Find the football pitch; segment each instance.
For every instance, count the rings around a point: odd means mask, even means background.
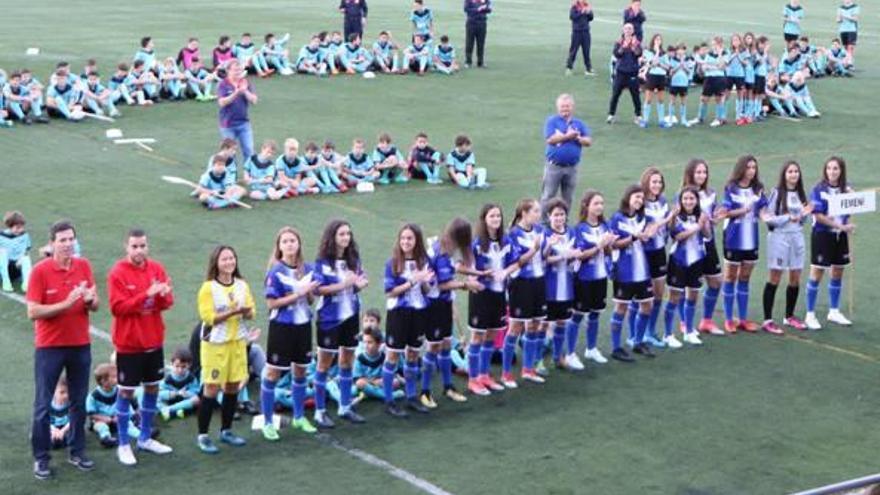
[[[400,224],[415,221],[433,236],[455,215],[474,219],[484,202],[502,203],[509,218],[518,199],[539,195],[543,161],[542,126],[560,92],[574,94],[577,114],[593,128],[594,145],[582,160],[577,195],[589,187],[604,191],[609,214],[623,191],[649,164],[661,167],[670,189],[677,189],[686,160],[699,155],[709,161],[712,186],[720,188],[739,154],[756,154],[766,186],[775,185],[783,159],[797,158],[811,187],[825,158],[836,153],[848,160],[849,179],[858,190],[879,187],[876,95],[880,76],[878,12],[863,7],[855,78],[808,82],[822,119],[796,122],[773,119],[749,127],[641,129],[631,124],[629,97],[622,98],[618,125],[606,126],[609,48],[618,34],[623,0],[598,0],[592,29],[595,78],[562,75],[569,36],[568,0],[498,0],[488,28],[487,69],[424,77],[279,77],[254,81],[261,102],[250,110],[256,141],[297,137],[301,143],[333,139],[342,153],[359,136],[372,148],[379,132],[388,132],[406,149],[418,131],[427,131],[434,147],[447,153],[456,134],[469,134],[480,165],[489,168],[489,191],[464,191],[449,184],[430,186],[422,182],[377,188],[375,193],[299,198],[232,211],[207,212],[185,190],[160,181],[162,174],[198,179],[218,141],[215,103],[163,103],[151,108],[122,107],[123,117],[115,123],[129,137],[156,138],[153,153],[105,139],[107,124],[92,121],[0,130],[0,210],[22,210],[36,246],[45,243],[48,225],[62,217],[74,220],[83,250],[95,269],[103,306],[91,321],[98,329],[110,329],[104,277],[122,251],[122,236],[132,225],[149,232],[152,255],[164,263],[174,282],[177,303],[167,315],[166,355],[188,341],[196,316],[195,300],[211,248],[221,242],[236,247],[242,272],[258,293],[276,230],[290,224],[302,231],[306,257],[314,258],[322,226],[333,217],[351,221],[371,282],[363,297],[364,307],[383,307],[382,270]],[[270,444],[240,420],[235,427],[250,443],[209,458],[197,450],[194,418],[162,425],[162,439],[176,450],[163,459],[142,454],[137,468],[126,469],[89,434],[88,451],[98,464],[93,474],[80,473],[66,463],[63,451],[53,453],[54,481],[34,481],[28,436],[33,395],[33,329],[20,302],[0,297],[0,493],[287,493],[476,493],[573,494],[592,493],[759,494],[786,493],[877,472],[880,410],[880,295],[876,290],[880,226],[875,213],[854,218],[858,228],[853,240],[855,268],[845,275],[845,311],[852,296],[854,326],[776,337],[763,334],[707,338],[703,347],[661,352],[651,363],[590,365],[581,374],[553,370],[548,383],[455,404],[444,399],[431,415],[393,420],[374,402],[360,405],[367,425],[343,425],[318,438],[282,429],[282,441]],[[204,58],[221,34],[292,33],[291,50],[296,52],[314,31],[342,29],[336,1],[161,0],[124,5],[106,0],[18,1],[0,31],[0,66],[8,72],[28,66],[43,83],[57,60],[67,60],[77,74],[88,58],[96,58],[105,81],[118,61],[130,62],[141,36],[152,35],[160,56],[174,56],[189,36],[199,37]],[[716,34],[750,31],[770,36],[774,54],[781,53],[781,1],[646,1],[646,36],[661,31],[667,44],[683,41],[691,46]],[[386,28],[400,41],[409,37],[409,1],[369,0],[368,42]],[[430,0],[437,34],[449,34],[463,64],[464,20],[460,0]],[[835,34],[835,0],[808,1],[804,30],[816,44],[827,45]],[[760,293],[767,276],[763,256],[751,284],[751,317],[760,321]],[[93,339],[93,363],[106,362],[112,348],[108,341]],[[601,323],[600,348],[608,350],[608,311]],[[819,297],[819,316],[826,315],[827,281]],[[265,330],[265,304],[260,300],[257,319]],[[694,117],[698,98],[692,89],[689,113]],[[38,58],[24,55],[29,46],[42,49]],[[803,287],[797,314],[803,314]]]

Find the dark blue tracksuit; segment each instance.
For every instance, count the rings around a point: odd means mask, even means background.
[[[641,42],[643,39],[643,25],[646,20],[646,14],[641,9],[636,15],[629,7],[623,11],[623,23],[626,24],[628,23],[633,25],[635,37]]]
[[[490,0],[464,0],[464,10],[467,16],[466,27],[466,42],[465,44],[466,64],[471,65],[474,48],[476,46],[477,58],[477,66],[483,66],[485,44],[487,28],[487,15],[492,12]]]
[[[592,9],[586,11],[582,10],[576,6],[572,6],[570,10],[570,18],[572,25],[571,41],[566,66],[568,69],[572,69],[579,48],[582,52],[586,71],[591,71],[592,67],[590,55],[591,38],[590,29],[590,23],[594,17]]]
[[[642,49],[640,44],[636,43],[635,47],[629,46],[623,47],[623,39],[615,43],[613,53],[616,59],[616,70],[613,82],[613,89],[609,109],[609,115],[615,115],[620,95],[624,89],[628,89],[633,102],[636,117],[641,117],[641,104],[639,92],[639,82],[638,78],[639,64],[639,59],[642,54]]]
[[[347,43],[351,34],[356,34],[361,37],[363,36],[363,19],[367,18],[368,9],[366,0],[340,0],[339,9],[344,13],[344,38]]]

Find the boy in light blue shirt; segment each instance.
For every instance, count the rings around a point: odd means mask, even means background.
[[[2,280],[2,290],[6,292],[13,292],[12,282],[20,279],[22,292],[27,292],[27,286],[32,264],[29,253],[32,246],[30,237],[26,229],[26,220],[22,213],[17,211],[10,211],[5,214],[3,219],[5,228],[0,234],[0,280]]]
[[[447,169],[450,179],[461,187],[467,189],[484,189],[490,186],[486,181],[487,177],[487,169],[476,167],[475,155],[471,149],[471,142],[467,135],[458,135],[455,140],[455,147],[446,157],[446,161]]]
[[[440,43],[434,49],[433,60],[435,69],[442,73],[450,75],[459,70],[458,64],[456,60],[456,53],[455,48],[450,44],[448,35],[443,35],[440,39]]]

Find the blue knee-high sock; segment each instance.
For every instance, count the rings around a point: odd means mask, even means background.
[[[276,381],[272,381],[265,377],[263,377],[261,381],[260,408],[266,424],[272,424],[274,409],[275,390],[277,382]]]
[[[716,118],[719,120],[726,120],[726,103],[717,103],[716,106]]]
[[[423,393],[430,392],[434,372],[437,367],[437,354],[433,352],[427,351],[422,357],[421,384],[421,389]]]
[[[306,377],[294,377],[291,387],[292,397],[293,415],[294,419],[299,419],[303,417],[304,411],[304,406],[306,395],[307,384]]]
[[[340,398],[339,405],[341,409],[346,410],[350,407],[352,400],[352,391],[353,377],[351,368],[339,368],[339,374],[338,383],[340,391]]]
[[[589,349],[595,349],[597,345],[599,325],[599,312],[591,312],[588,316],[586,335],[586,341],[587,339],[586,348]]]
[[[684,305],[680,303],[679,303],[677,307],[678,311],[678,315],[681,322],[683,322],[685,319],[684,309]]]
[[[143,395],[140,411],[140,431],[139,442],[143,443],[151,438],[152,430],[152,421],[157,411],[158,393],[149,393],[145,391]]]
[[[700,101],[698,109],[698,118],[700,122],[704,122],[707,117],[708,111],[708,107],[707,102],[701,101]]]
[[[405,387],[406,395],[407,399],[415,399],[417,394],[417,385],[419,370],[419,365],[418,361],[406,361],[404,369]]]
[[[703,318],[708,319],[712,319],[715,309],[719,293],[719,288],[707,287],[704,293],[703,298]]]
[[[525,332],[522,337],[523,346],[522,347],[522,369],[532,369],[534,358],[534,339],[531,333]]]
[[[656,328],[657,322],[659,318],[660,313],[662,309],[662,300],[655,300],[651,311],[648,323],[646,336],[647,334],[655,338],[657,337]]]
[[[396,368],[397,368],[397,364],[386,360],[383,365],[382,373],[383,385],[383,390],[386,404],[394,401],[393,392],[393,386]]]
[[[741,321],[745,321],[748,316],[749,288],[749,281],[738,281],[736,285],[736,296],[739,318]]]
[[[644,122],[648,122],[650,118],[651,111],[652,105],[646,101],[643,104],[642,114],[642,118]]]
[[[554,362],[558,362],[563,354],[563,347],[565,343],[566,329],[564,325],[555,323],[553,325],[553,358]]]
[[[511,371],[513,359],[516,351],[517,337],[509,332],[505,337],[502,352],[502,369],[504,373],[510,373]]]
[[[650,313],[644,314],[640,312],[637,314],[636,321],[637,335],[634,343],[639,344],[644,342],[648,324],[650,317]]]
[[[584,314],[576,313],[572,315],[571,319],[566,322],[565,329],[565,338],[567,355],[575,352],[578,338],[579,327]]]
[[[675,320],[676,312],[678,308],[679,304],[670,300],[666,303],[664,315],[665,331],[665,336],[673,335],[674,331],[673,325]]]
[[[610,326],[612,342],[612,349],[617,350],[621,348],[621,339],[623,320],[625,315],[616,312],[611,316]]]
[[[489,375],[491,364],[492,357],[495,350],[493,341],[487,339],[483,342],[480,353],[480,366],[479,375]]]
[[[816,304],[819,288],[819,281],[811,279],[807,281],[806,290],[806,303],[808,312],[814,312]]]
[[[449,389],[452,385],[452,364],[451,349],[442,349],[438,358],[437,363],[439,368],[444,389]]]
[[[116,407],[117,425],[117,436],[119,445],[128,445],[130,441],[129,434],[130,416],[131,406],[130,399],[123,397],[121,393],[117,393]]]
[[[634,340],[636,336],[637,332],[636,327],[636,317],[638,313],[639,309],[638,303],[634,301],[630,301],[627,312],[627,319],[629,331],[629,338]]]
[[[691,333],[695,331],[694,323],[696,311],[696,300],[687,299],[684,304],[685,310],[685,318],[686,332]]]
[[[732,321],[734,312],[735,287],[733,282],[727,282],[725,281],[722,286],[723,294],[723,304],[726,321]]]
[[[842,292],[842,279],[834,279],[832,278],[829,282],[829,305],[830,309],[839,309],[841,290]]]
[[[481,345],[479,344],[472,343],[468,345],[467,357],[468,355],[468,373],[469,379],[475,379],[479,376],[480,372]]]
[[[662,124],[663,123],[665,122],[666,114],[666,106],[664,102],[659,102],[657,103],[658,109],[657,107],[658,117],[658,122]]]
[[[687,116],[687,107],[686,103],[681,103],[679,108],[680,112],[680,123],[684,123],[688,121]]]
[[[327,393],[326,388],[327,372],[318,370],[315,374],[313,384],[315,392],[315,405],[316,411],[324,411],[326,408],[326,397]]]

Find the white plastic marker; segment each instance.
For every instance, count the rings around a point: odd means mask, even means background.
[[[167,182],[174,184],[189,186],[193,189],[198,189],[200,186],[194,182],[179,177],[173,176],[166,176],[161,176],[161,179]],[[232,203],[243,208],[248,209],[252,209],[252,206],[246,203],[236,200],[228,200]],[[219,196],[219,192],[215,191],[212,193]]]
[[[26,53],[27,56],[36,56],[40,54],[40,49],[36,47],[30,47],[32,48],[27,48]]]
[[[82,115],[89,118],[106,122],[112,123],[116,120],[112,118],[104,115],[101,115],[88,112],[82,112],[81,116]]]
[[[357,184],[356,188],[357,192],[362,193],[370,193],[374,192],[375,188],[373,183],[365,182],[361,182]]]
[[[114,129],[110,129],[106,130],[105,134],[108,139],[119,139],[123,137],[123,133],[121,129],[117,129],[113,128]]]
[[[140,141],[136,141],[135,144],[139,147],[149,152],[153,152],[155,150],[149,146]]]
[[[152,138],[127,138],[123,139],[114,139],[114,144],[134,144],[138,142],[148,144],[152,144],[156,142],[156,139]]]

